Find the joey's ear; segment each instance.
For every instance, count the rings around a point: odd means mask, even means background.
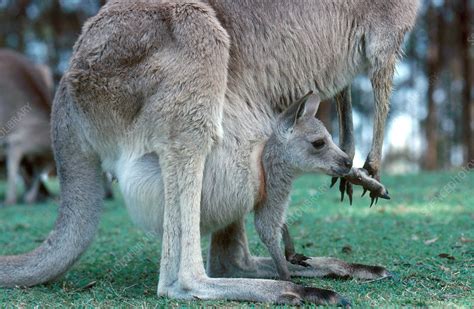
[[[299,119],[307,115],[311,115],[313,118],[316,113],[318,109],[320,101],[319,96],[316,95],[315,96],[311,90],[310,92],[300,99],[291,105],[282,115],[280,119],[282,127],[286,131],[291,130]]]
[[[311,95],[310,95],[305,104],[305,108],[303,113],[302,116],[306,116],[307,115],[311,117],[314,117],[316,114],[319,108],[321,101],[321,100],[319,96],[315,94]]]

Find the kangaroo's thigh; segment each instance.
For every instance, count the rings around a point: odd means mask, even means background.
[[[201,192],[206,158],[215,143],[222,138],[221,126],[224,100],[227,84],[227,64],[229,53],[229,46],[226,32],[220,25],[211,8],[197,2],[181,3],[174,6],[173,17],[173,29],[178,48],[170,57],[170,66],[166,71],[165,79],[160,85],[160,91],[148,107],[155,118],[154,124],[158,126],[156,149],[159,156],[165,197],[163,219],[162,251],[158,289],[158,294],[185,299],[224,299],[275,302],[298,303],[303,300],[319,303],[346,303],[339,295],[331,291],[302,287],[289,282],[257,279],[245,279],[209,278],[204,269],[200,241]]]

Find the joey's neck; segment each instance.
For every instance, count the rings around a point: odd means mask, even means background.
[[[264,178],[262,182],[261,180],[259,185],[264,187],[259,189],[259,192],[264,192],[264,194],[260,194],[260,202],[273,203],[283,202],[287,200],[290,193],[293,181],[297,176],[297,172],[293,169],[281,158],[278,148],[279,146],[271,139],[262,145],[261,154],[259,157],[260,161],[260,178]]]

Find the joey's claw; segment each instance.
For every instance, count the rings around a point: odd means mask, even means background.
[[[363,192],[361,196],[362,197],[364,197],[368,190],[369,189],[363,188]]]
[[[311,265],[305,262],[307,260],[311,258],[304,255],[296,253],[294,254],[288,258],[288,260],[291,264],[298,265],[306,267],[308,267]]]
[[[331,182],[330,188],[332,188],[336,183],[338,179],[338,177],[332,177]]]

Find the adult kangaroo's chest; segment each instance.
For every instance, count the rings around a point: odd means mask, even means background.
[[[231,38],[231,47],[229,65],[228,85],[229,91],[236,93],[248,100],[250,104],[260,104],[251,101],[271,101],[278,111],[284,108],[292,101],[296,99],[310,89],[319,91],[323,98],[331,97],[349,83],[355,75],[364,70],[365,63],[363,51],[362,33],[358,33],[353,26],[356,21],[337,4],[327,7],[326,1],[299,1],[295,3],[287,1],[263,1],[248,3],[244,1],[210,1],[214,7],[221,22]]]

